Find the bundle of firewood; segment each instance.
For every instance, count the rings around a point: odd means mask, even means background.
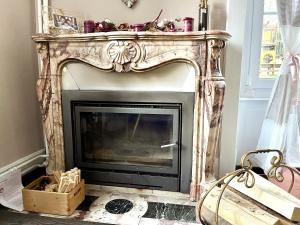
[[[68,193],[80,183],[81,179],[81,170],[75,167],[69,171],[64,172],[60,171],[55,171],[53,175],[54,177],[54,181],[49,184],[45,186],[45,191],[50,192]]]

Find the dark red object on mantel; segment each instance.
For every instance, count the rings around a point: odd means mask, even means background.
[[[120,31],[126,31],[130,30],[130,27],[128,23],[123,23],[119,25],[117,29]]]
[[[176,32],[177,31],[176,27],[174,23],[170,23],[168,27],[168,31],[171,32]]]
[[[145,30],[144,29],[145,25],[143,24],[134,24],[130,27],[132,27],[133,31],[137,32]]]
[[[190,17],[186,17],[181,20],[184,22],[184,32],[189,32],[193,31],[193,28],[194,18]]]
[[[91,33],[95,32],[95,22],[92,20],[87,20],[85,21],[84,22],[84,33]]]
[[[105,21],[101,21],[103,22],[96,22],[95,25],[95,32],[107,32],[116,31],[117,29],[113,23]]]

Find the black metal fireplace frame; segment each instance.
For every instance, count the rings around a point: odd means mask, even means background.
[[[163,174],[147,172],[136,172],[128,170],[116,169],[112,170],[108,168],[99,168],[92,166],[86,168],[82,168],[82,172],[88,183],[97,183],[106,185],[129,186],[127,187],[148,188],[175,191],[179,191],[184,193],[188,193],[190,189],[191,170],[192,162],[192,148],[193,118],[194,93],[188,92],[142,92],[120,91],[91,91],[63,90],[62,95],[64,128],[65,154],[66,169],[76,166],[74,154],[74,148],[76,132],[73,125],[73,120],[75,116],[73,110],[74,102],[83,102],[93,104],[97,102],[108,103],[113,102],[127,104],[164,104],[168,105],[175,104],[180,105],[181,111],[179,116],[181,129],[179,129],[178,152],[178,166],[179,174],[175,175],[171,173],[167,174]]]
[[[114,167],[114,170],[123,171],[133,171],[131,172],[141,171],[141,173],[158,173],[171,174],[178,175],[178,169],[179,155],[178,146],[180,143],[178,126],[180,122],[180,117],[178,110],[182,111],[181,110],[181,105],[169,104],[165,105],[161,104],[152,104],[148,106],[154,106],[157,108],[147,108],[147,105],[143,104],[135,104],[133,105],[124,103],[105,104],[86,104],[78,106],[75,105],[75,115],[72,115],[78,118],[75,122],[75,127],[78,128],[80,127],[80,112],[104,112],[125,113],[129,112],[134,113],[143,113],[148,114],[151,110],[151,114],[158,114],[160,115],[169,114],[173,115],[173,135],[171,135],[177,139],[172,141],[178,143],[177,145],[173,146],[173,158],[174,164],[169,168],[164,168],[162,173],[160,166],[155,167],[143,165],[112,165],[114,163],[101,163],[99,166],[99,163],[83,162],[82,158],[81,139],[80,137],[81,133],[79,129],[75,129],[76,135],[75,133],[76,139],[77,153],[75,157],[76,164],[80,167],[86,167],[95,169],[110,170],[112,166]],[[131,108],[127,108],[130,106],[131,105]]]

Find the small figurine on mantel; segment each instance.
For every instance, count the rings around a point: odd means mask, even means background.
[[[157,24],[158,28],[162,31],[171,32],[176,32],[177,30],[175,23],[175,21],[173,20],[164,19],[162,20]]]
[[[103,20],[105,21],[100,22],[96,22],[95,25],[95,32],[104,32],[117,31],[116,25],[111,21],[108,19]]]

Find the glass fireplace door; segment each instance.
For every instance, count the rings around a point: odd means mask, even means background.
[[[178,174],[179,150],[179,137],[180,107],[177,105],[131,105],[119,103],[117,104],[102,104],[95,106],[88,106],[80,105],[75,107],[75,115],[76,149],[75,160],[76,164],[83,168],[92,168],[125,171],[143,172],[173,174]]]

